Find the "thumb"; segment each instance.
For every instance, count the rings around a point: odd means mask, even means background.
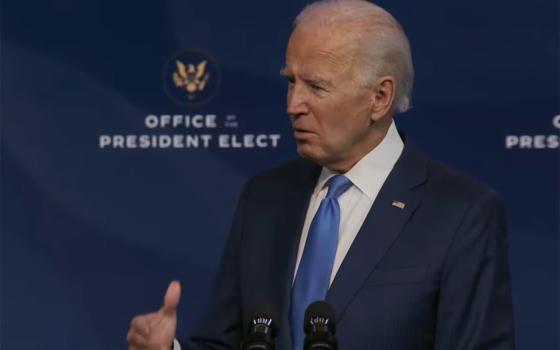
[[[164,297],[164,303],[160,311],[165,314],[172,314],[175,312],[180,300],[181,288],[180,281],[175,280],[170,283],[168,288]]]

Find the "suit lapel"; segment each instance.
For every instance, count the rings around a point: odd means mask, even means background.
[[[278,255],[276,256],[274,277],[272,280],[277,283],[273,288],[278,294],[278,303],[281,314],[281,328],[283,334],[279,334],[281,349],[288,349],[292,347],[290,321],[291,291],[297,254],[301,233],[310,199],[320,173],[321,167],[307,161],[301,160],[298,164],[302,167],[296,172],[297,174],[287,187],[282,189],[283,192],[279,198],[282,198],[281,209],[282,217],[280,222],[276,229],[276,237],[278,237],[275,249]]]
[[[410,142],[406,142],[404,150],[384,184],[372,206],[361,228],[345,258],[328,292],[326,301],[331,304],[336,312],[337,320],[340,320],[347,306],[396,239],[409,219],[420,203],[423,191],[421,185],[426,180],[427,157],[413,146]],[[406,203],[403,209],[393,205],[393,201]]]

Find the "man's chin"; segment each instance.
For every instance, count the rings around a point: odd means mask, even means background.
[[[318,165],[324,165],[325,159],[324,160],[325,156],[321,156],[321,152],[318,152],[317,149],[308,144],[302,143],[298,143],[297,146],[297,151],[300,157],[301,157],[314,163]]]
[[[328,168],[333,171],[341,173],[347,172],[357,161],[353,162],[349,161],[345,161],[345,159],[351,159],[347,158],[338,157],[340,158],[329,157],[327,153],[322,150],[315,147],[312,147],[308,144],[303,144],[297,143],[297,151],[300,156],[301,157],[314,163],[320,166]]]

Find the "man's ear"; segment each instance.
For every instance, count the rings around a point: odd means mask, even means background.
[[[395,79],[391,76],[383,76],[376,80],[373,90],[371,105],[371,118],[372,122],[377,122],[388,114],[392,112],[393,106],[393,102],[395,98]]]

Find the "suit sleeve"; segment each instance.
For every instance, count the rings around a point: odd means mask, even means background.
[[[249,190],[247,184],[241,196],[235,213],[230,235],[226,244],[219,268],[216,276],[209,300],[209,306],[189,339],[180,342],[181,350],[224,349],[238,349],[242,338],[239,278],[239,256],[244,220],[246,204]]]
[[[514,350],[514,331],[510,275],[507,258],[506,225],[504,206],[494,193],[489,193],[472,204],[464,216],[448,252],[443,270],[438,305],[435,346],[435,350]]]

